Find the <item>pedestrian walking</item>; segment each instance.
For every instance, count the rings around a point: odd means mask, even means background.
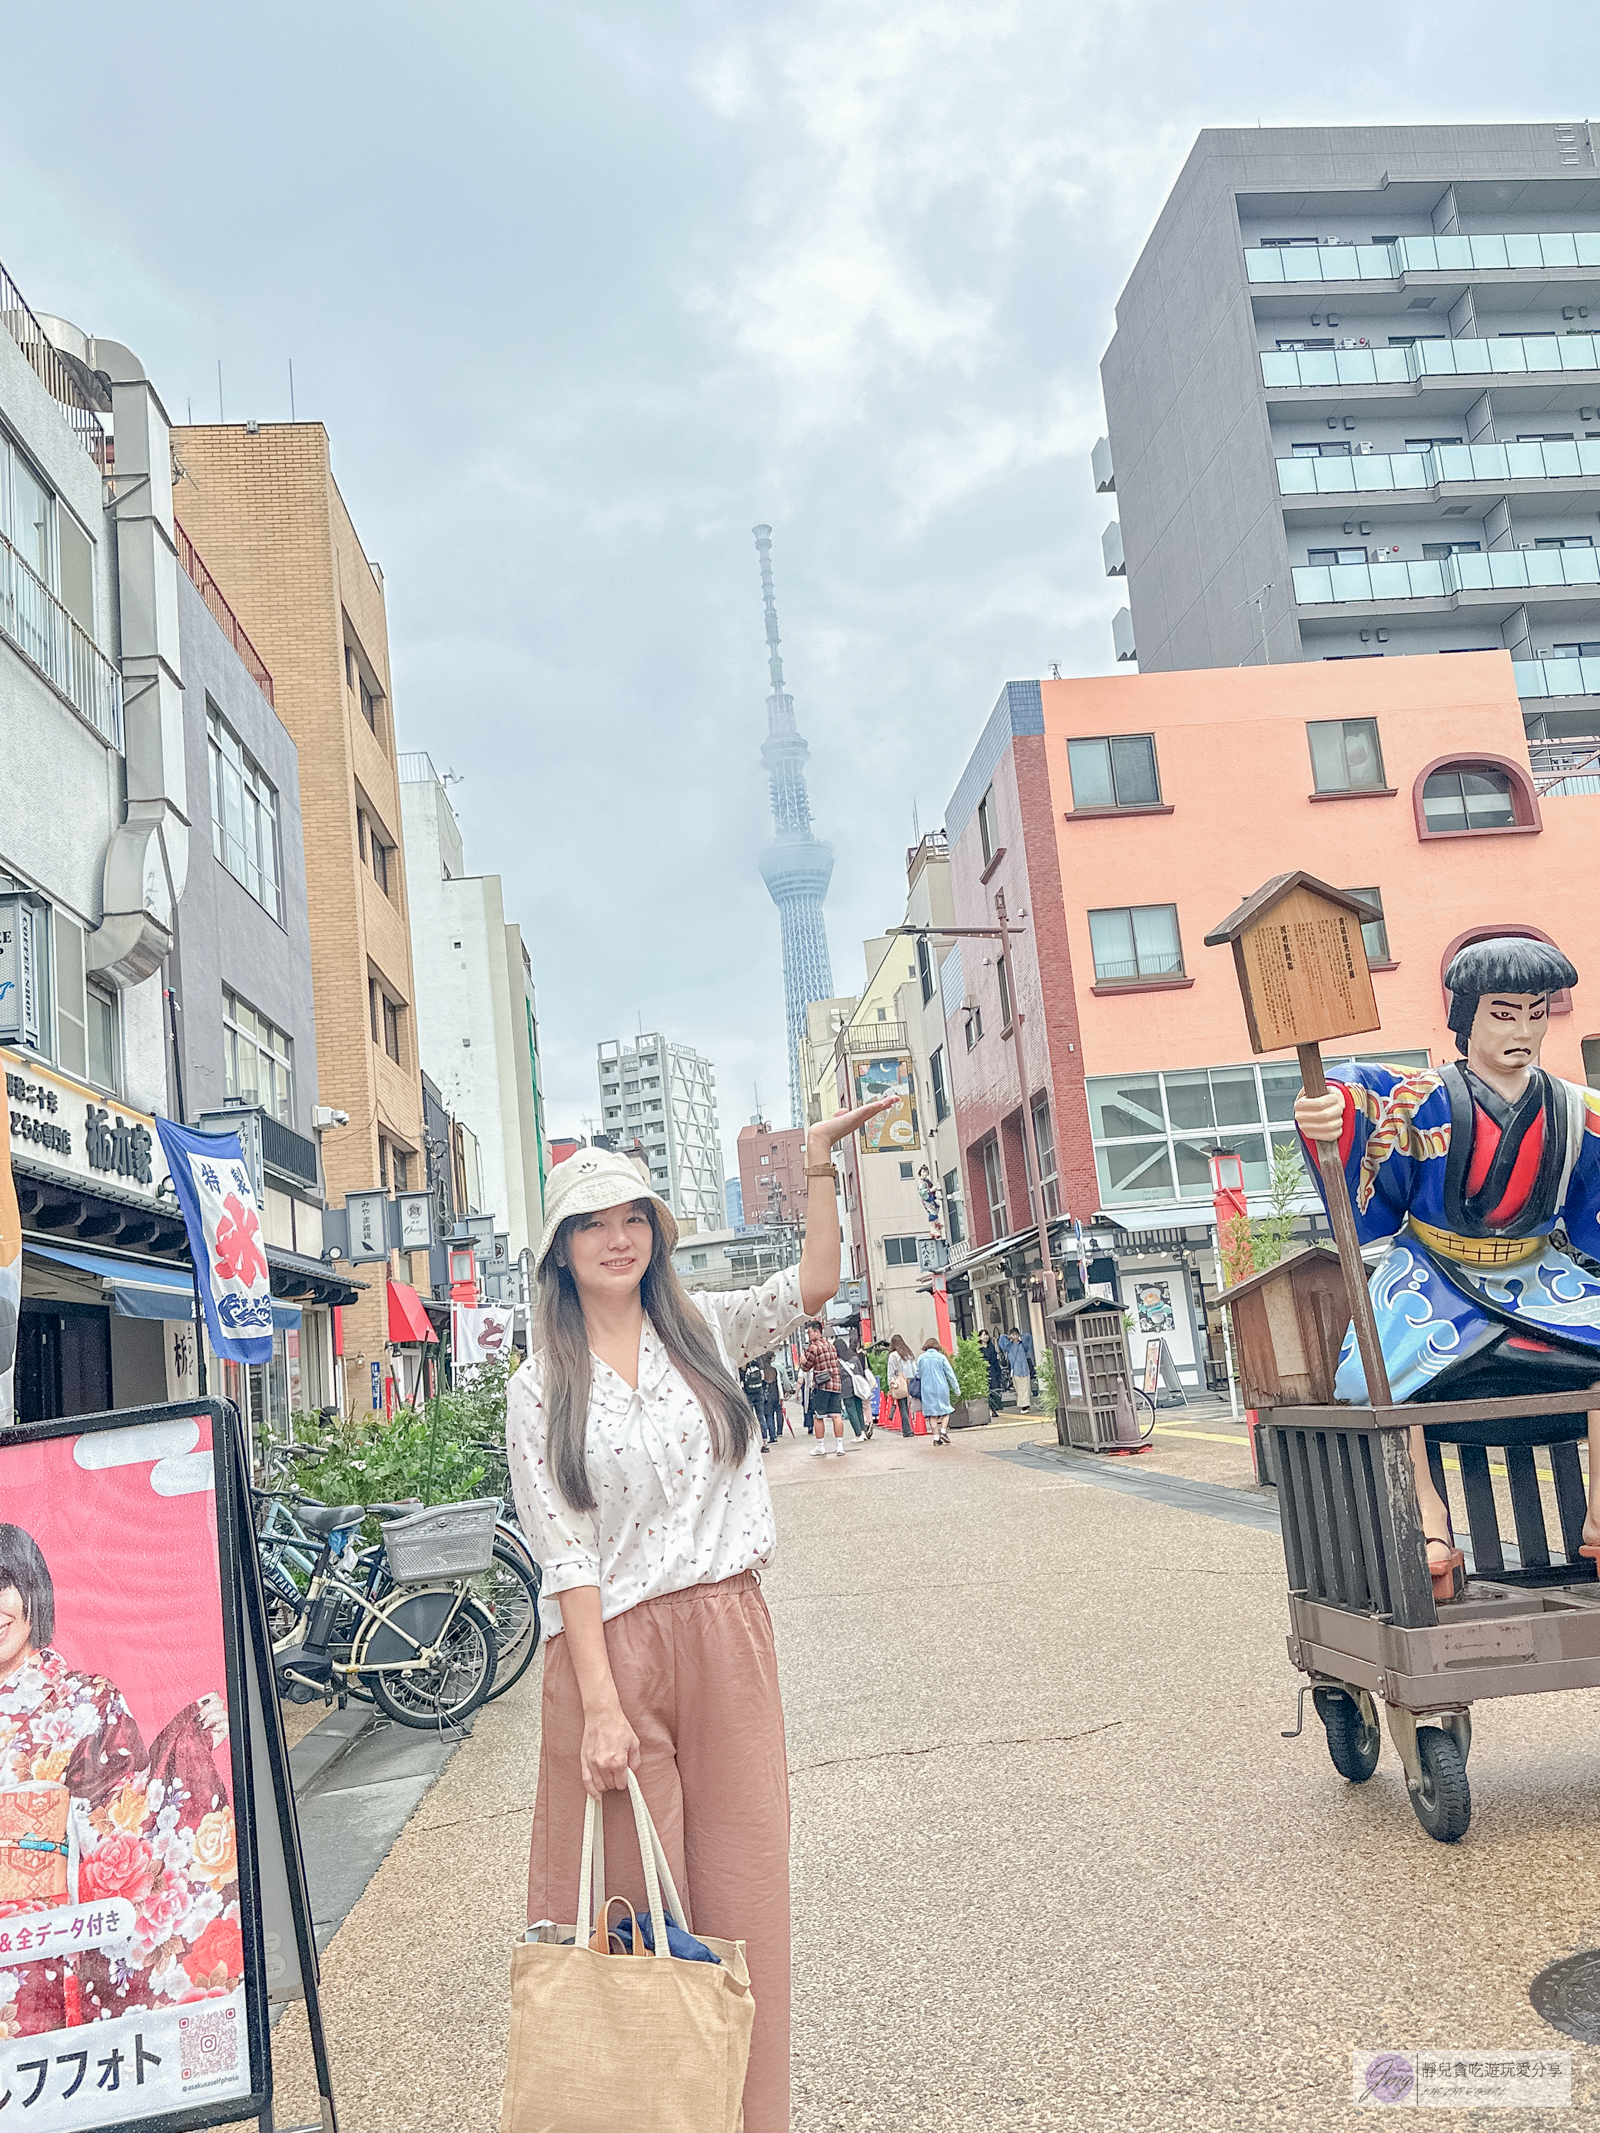
[[[575,1919],[586,1795],[602,1801],[609,1890],[639,1909],[647,1896],[626,1780],[635,1771],[696,1931],[745,1943],[756,2014],[743,2101],[745,2133],[786,2133],[789,2126],[789,1791],[772,1624],[757,1576],[775,1547],[771,1496],[735,1372],[837,1293],[840,1269],[833,1145],[890,1106],[886,1102],[859,1107],[809,1129],[805,1144],[810,1216],[800,1262],[754,1290],[686,1294],[672,1267],[676,1219],[625,1156],[589,1146],[553,1172],[535,1264],[539,1286],[537,1348],[507,1389],[508,1462],[522,1530],[542,1569],[541,1615],[546,1639],[540,1756],[529,1873],[529,1921]]]
[[[762,1425],[763,1436],[768,1448],[781,1438],[784,1422],[782,1386],[773,1358],[770,1354],[761,1360],[761,1403],[758,1410]]]
[[[869,1419],[864,1413],[858,1378],[862,1366],[860,1358],[848,1336],[840,1333],[833,1338],[840,1365],[840,1391],[845,1415],[856,1439],[870,1433]]]
[[[841,1390],[841,1369],[837,1350],[825,1336],[820,1320],[813,1320],[809,1326],[807,1343],[800,1353],[802,1366],[812,1379],[811,1409],[815,1456],[844,1455],[844,1411]],[[828,1431],[831,1419],[834,1442],[829,1446]]]
[[[1009,1375],[1007,1365],[997,1343],[985,1328],[978,1336],[980,1351],[985,1361],[988,1378],[988,1402],[992,1416],[998,1416],[1002,1408],[1004,1391]]]
[[[949,1423],[955,1399],[959,1396],[959,1383],[953,1365],[935,1337],[928,1337],[917,1366],[920,1404],[936,1443],[949,1445]]]
[[[1001,1333],[997,1345],[1010,1373],[1019,1411],[1025,1413],[1030,1410],[1031,1386],[1033,1371],[1034,1349],[1031,1332],[1013,1329]]]
[[[886,1391],[890,1409],[889,1420],[894,1420],[897,1415],[903,1436],[912,1437],[910,1405],[910,1376],[913,1363],[911,1352],[901,1336],[895,1334],[889,1344]]]

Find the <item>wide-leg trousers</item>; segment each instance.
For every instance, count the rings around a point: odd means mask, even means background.
[[[622,1708],[641,1745],[637,1776],[695,1931],[745,1944],[756,2014],[743,2104],[745,2133],[788,2133],[790,2122],[790,1807],[783,1717],[771,1619],[754,1571],[645,1602],[604,1624],[608,1656]],[[530,1864],[528,1918],[575,1921],[586,1796],[579,1767],[584,1712],[565,1634],[550,1640],[545,1656],[540,1760]],[[613,1791],[604,1800],[607,1895],[625,1895],[637,1912],[647,1901],[629,1795]]]

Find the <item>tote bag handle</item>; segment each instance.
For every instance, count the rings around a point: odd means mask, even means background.
[[[656,1956],[668,1957],[666,1922],[668,1914],[686,1932],[693,1931],[688,1913],[679,1894],[667,1857],[635,1774],[630,1769],[627,1780],[643,1867]],[[608,1949],[602,1804],[591,1796],[586,1801],[577,1922],[580,1939],[604,1954]]]

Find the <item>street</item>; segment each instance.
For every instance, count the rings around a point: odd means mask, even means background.
[[[1226,1408],[1165,1412],[1155,1452],[1133,1461],[1060,1454],[1037,1416],[957,1436],[948,1449],[881,1435],[835,1460],[788,1436],[769,1459],[781,1550],[766,1580],[783,1665],[793,1796],[796,2133],[1009,2129],[1329,2127],[1347,2122],[1353,2050],[1409,2045],[1570,2048],[1530,2008],[1527,1985],[1543,1966],[1600,1939],[1600,1778],[1595,1767],[1596,1692],[1485,1706],[1473,1751],[1474,1822],[1459,1848],[1430,1843],[1414,1820],[1391,1747],[1365,1788],[1337,1777],[1309,1709],[1305,1735],[1287,1742],[1295,1685],[1284,1655],[1283,1565],[1268,1495],[1252,1491]],[[510,1947],[519,1930],[538,1741],[538,1666],[516,1692],[485,1710],[332,1941],[323,1971],[341,2126],[349,2133],[484,2133],[497,2125]],[[276,2038],[281,2122],[313,2117],[303,2018],[292,2008]],[[1575,2105],[1600,2097],[1596,2052],[1572,2044]],[[1496,2126],[1544,2125],[1548,2113],[1502,2111]]]

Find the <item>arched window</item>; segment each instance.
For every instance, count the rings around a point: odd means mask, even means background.
[[[1448,1013],[1449,989],[1444,984],[1444,974],[1457,953],[1470,943],[1486,939],[1510,936],[1538,940],[1553,948],[1559,946],[1547,932],[1537,926],[1517,921],[1506,921],[1475,926],[1468,929],[1450,941],[1441,956],[1439,968],[1441,989]],[[1552,1016],[1570,1014],[1572,1010],[1572,996],[1569,989],[1564,988],[1550,994],[1549,1011]]]
[[[1538,833],[1542,825],[1537,798],[1527,768],[1507,758],[1492,756],[1439,757],[1418,775],[1412,793],[1418,838]]]

